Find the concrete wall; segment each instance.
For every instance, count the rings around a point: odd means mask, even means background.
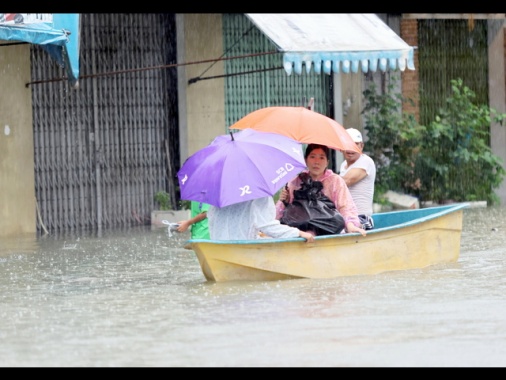
[[[2,237],[36,233],[36,209],[34,175],[34,151],[33,138],[31,89],[24,86],[31,80],[30,55],[30,45],[26,44],[0,47],[0,87],[2,91],[0,106],[0,238]]]
[[[488,51],[489,69],[489,91],[490,107],[501,113],[506,113],[506,41],[505,37],[506,31],[506,20],[488,20],[488,43],[489,47]],[[506,168],[506,126],[502,126],[496,123],[491,125],[491,148],[493,153],[501,158]],[[502,206],[506,204],[506,181],[503,181],[500,187],[495,190],[496,195],[500,198]]]
[[[181,161],[183,163],[187,157],[209,144],[215,137],[226,133],[225,116],[225,99],[224,78],[220,78],[198,81],[188,85],[189,79],[201,77],[219,76],[224,74],[224,68],[223,61],[178,66],[178,83]],[[176,19],[178,48],[178,64],[184,63],[206,61],[220,58],[223,54],[222,14],[178,14]]]

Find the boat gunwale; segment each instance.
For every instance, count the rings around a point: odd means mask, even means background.
[[[380,233],[419,224],[423,222],[435,219],[440,217],[463,209],[469,207],[469,203],[458,203],[455,204],[430,207],[430,209],[437,209],[439,210],[424,216],[401,223],[385,227],[372,229],[367,231],[367,235]],[[246,245],[253,244],[257,245],[264,244],[281,243],[305,241],[305,239],[300,237],[295,238],[278,238],[256,239],[232,240],[219,240],[197,239],[190,239],[185,242],[185,247],[189,247],[194,243],[205,243],[225,245]],[[361,236],[357,231],[352,233],[339,234],[319,236],[315,237],[316,241],[321,240],[341,238],[348,238],[354,236]],[[381,214],[399,214],[422,209],[409,209],[407,210],[396,210],[383,213]]]

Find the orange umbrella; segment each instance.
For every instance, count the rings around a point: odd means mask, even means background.
[[[229,127],[229,129],[240,129],[251,128],[259,131],[275,133],[287,136],[302,143],[308,144],[313,143],[324,145],[337,150],[350,150],[360,153],[359,148],[346,131],[344,127],[336,121],[322,114],[310,110],[304,107],[300,107],[279,106],[277,107],[265,107],[252,112],[245,116]]]

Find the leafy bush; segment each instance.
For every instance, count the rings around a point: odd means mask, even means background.
[[[190,210],[191,208],[191,201],[187,200],[180,200],[179,202],[179,206],[181,210]]]
[[[464,85],[462,79],[451,80],[452,96],[446,99],[445,107],[440,109],[434,120],[427,127],[420,141],[421,148],[416,163],[416,171],[421,180],[421,192],[426,199],[431,199],[439,202],[444,200],[465,201],[487,200],[489,204],[499,203],[499,199],[492,190],[499,187],[506,173],[501,158],[493,154],[489,145],[490,137],[490,125],[492,121],[503,124],[506,114],[499,114],[493,109],[485,105],[474,105],[475,93]]]
[[[492,153],[489,144],[489,132],[491,120],[502,124],[506,117],[485,105],[477,106],[472,102],[475,97],[474,92],[464,85],[461,79],[451,80],[452,94],[428,126],[420,126],[412,115],[400,112],[402,102],[408,100],[393,92],[394,82],[390,82],[384,94],[378,94],[374,82],[364,92],[366,103],[363,112],[366,122],[367,137],[366,150],[376,163],[377,167],[375,201],[380,200],[382,195],[388,190],[398,191],[414,195],[423,200],[432,200],[438,202],[449,200],[460,202],[465,201],[486,200],[490,204],[498,203],[498,199],[493,190],[500,186],[506,174],[500,158]]]
[[[159,191],[154,195],[154,200],[159,204],[160,210],[165,211],[170,209],[170,195],[165,191]]]

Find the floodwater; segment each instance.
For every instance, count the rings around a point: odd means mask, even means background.
[[[154,230],[148,227],[104,233],[100,236],[79,236],[0,239],[0,366],[5,367],[450,367],[505,367],[506,360],[506,207],[465,209],[460,259],[455,263],[414,270],[322,280],[303,279],[268,282],[245,282],[215,283],[206,281],[193,251],[182,249],[187,233],[170,236],[165,228]]]

